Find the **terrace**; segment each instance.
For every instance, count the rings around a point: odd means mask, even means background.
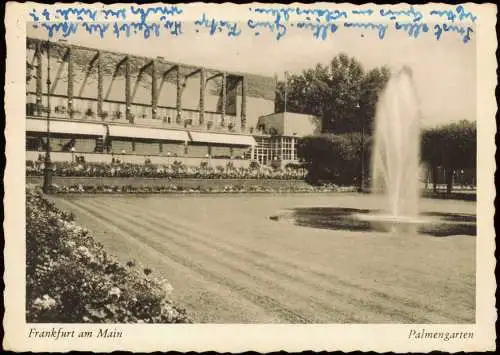
[[[28,63],[26,113],[28,117],[46,117],[82,121],[94,121],[174,129],[190,129],[207,132],[252,133],[253,129],[246,126],[247,110],[247,75],[169,62],[162,58],[149,58],[99,50],[65,43],[56,43],[27,38],[27,62]]]

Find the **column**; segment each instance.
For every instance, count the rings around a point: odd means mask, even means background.
[[[202,125],[204,124],[205,102],[205,98],[206,78],[206,73],[204,68],[201,68],[200,73],[200,89],[199,110],[199,124]]]
[[[99,51],[97,55],[97,72],[98,82],[97,103],[97,113],[104,121],[103,108],[103,73],[102,58],[103,52]]]
[[[281,136],[281,140],[280,153],[281,157],[280,155],[281,164],[283,164],[284,156],[284,138],[285,137]]]
[[[36,57],[37,61],[36,74],[36,109],[35,111],[36,115],[41,116],[42,114],[42,87],[42,47],[41,42],[37,42],[36,47]]]
[[[177,92],[176,101],[176,110],[177,112],[176,123],[181,123],[182,117],[182,90],[181,85],[182,87],[181,79],[182,81],[181,72],[181,68],[178,64],[177,68],[176,85]]]
[[[50,42],[47,42],[47,77],[46,81],[47,89],[47,114],[49,115],[53,114],[51,112],[51,107],[50,103],[52,87],[51,76],[51,66],[50,45],[51,47]],[[48,132],[50,128],[50,124],[48,124],[48,130],[47,128]]]
[[[222,74],[222,89],[221,87],[222,92],[221,117],[221,121],[220,126],[223,127],[225,126],[225,122],[226,104],[227,96],[226,89],[227,91],[226,85],[227,75],[224,71]]]
[[[67,52],[68,74],[68,86],[67,90],[68,102],[68,107],[69,119],[73,118],[73,98],[74,84],[73,77],[74,79],[73,68],[73,60],[72,55],[73,49],[71,45],[68,48]]]
[[[247,77],[243,75],[242,80],[242,91],[241,112],[241,130],[245,132],[246,127],[246,123],[247,111],[246,113],[247,107]]]
[[[126,119],[131,123],[133,123],[133,118],[131,112],[131,92],[130,63],[128,57],[125,60],[125,90],[126,112]]]
[[[152,63],[152,88],[151,86],[152,93],[152,97],[151,95],[152,101],[152,118],[155,119],[157,118],[157,103],[158,99],[157,80],[157,62],[155,58]]]

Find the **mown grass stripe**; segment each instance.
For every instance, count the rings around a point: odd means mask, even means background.
[[[268,267],[267,270],[278,274],[283,277],[306,284],[310,287],[327,293],[335,297],[341,297],[343,301],[366,311],[370,309],[375,314],[391,314],[393,321],[430,323],[431,322],[446,322],[459,320],[465,322],[470,320],[467,318],[463,318],[456,314],[449,314],[429,305],[420,303],[407,298],[394,296],[378,290],[365,288],[355,284],[344,281],[333,275],[310,270],[306,273],[301,271],[301,266],[288,262],[280,261],[273,257],[271,261],[278,261],[283,264],[286,270],[293,270],[294,274]],[[211,238],[204,238],[201,232],[188,225],[179,223],[171,218],[167,224],[161,224],[162,228],[172,229],[169,225],[175,226],[174,231],[178,231],[179,234],[195,238],[210,247],[217,249],[221,248],[221,243],[215,243]],[[156,223],[163,220],[156,209],[151,209],[147,214],[143,214],[144,210],[125,200],[121,202],[122,207],[114,206],[124,213],[139,213],[142,219],[151,223]],[[222,246],[236,258],[245,258],[244,253],[238,253],[233,250],[244,250],[250,253],[254,253],[257,257],[271,259],[268,255],[238,244],[233,249],[228,245]],[[347,288],[345,295],[334,288],[324,288],[317,285],[332,284],[332,278],[335,283]],[[266,263],[255,263],[253,258],[246,257],[247,261],[260,268],[265,268]],[[431,318],[421,315],[417,316],[416,313],[422,313],[422,309],[428,312]],[[316,276],[317,283],[311,281],[311,273]],[[303,278],[298,278],[297,274],[302,274]],[[200,236],[188,233],[199,233]],[[353,293],[361,293],[356,297]]]
[[[291,291],[303,289],[303,284],[306,283],[308,287],[308,291],[312,288],[317,290],[316,297],[312,297],[317,305],[321,305],[326,309],[331,309],[331,305],[324,305],[324,299],[334,297],[334,301],[338,312],[340,303],[348,304],[350,308],[342,307],[343,320],[358,318],[358,322],[361,321],[357,315],[362,314],[373,322],[373,318],[381,321],[384,316],[388,318],[383,321],[389,320],[403,322],[415,322],[414,310],[407,311],[394,307],[394,303],[389,302],[383,302],[386,300],[374,300],[364,294],[357,298],[353,298],[353,290],[349,290],[345,294],[331,288],[324,288],[308,281],[307,274],[304,279],[291,276],[287,273],[279,272],[279,277],[269,279],[269,271],[276,273],[276,270],[267,268],[261,276],[272,282],[273,280],[279,282],[284,277],[299,283],[297,288],[293,287]],[[183,227],[179,228],[171,228],[172,221],[170,218],[167,223],[161,223],[165,219],[150,217],[150,213],[144,214],[144,210],[138,207],[125,202],[126,206],[113,205],[113,210],[121,214],[128,214],[136,217],[148,223],[147,226],[158,224],[162,230],[170,230],[177,238],[177,235],[189,238],[194,238],[210,247],[214,250],[214,246],[208,244],[207,240],[212,240],[203,236],[196,236],[192,234],[186,233]],[[233,257],[239,261],[244,258],[243,254],[235,254],[233,251]],[[262,264],[258,264],[249,259],[245,260],[262,269]],[[418,319],[423,323],[428,319]],[[296,271],[297,267],[295,264],[292,270]],[[311,297],[310,293],[303,296],[306,297]],[[221,251],[216,246],[215,251]],[[386,304],[382,307],[381,302]],[[365,295],[365,298],[359,298]],[[141,222],[136,222],[142,225]]]
[[[112,224],[121,230],[122,233],[126,233],[140,240],[165,254],[170,258],[204,276],[209,279],[214,280],[220,284],[239,292],[239,294],[249,299],[267,310],[280,315],[285,321],[293,323],[312,323],[310,319],[306,317],[299,312],[281,304],[276,300],[262,293],[230,281],[212,271],[208,270],[205,266],[195,262],[190,258],[183,257],[178,254],[185,254],[174,252],[163,243],[145,237],[139,232],[136,229],[131,222],[127,222],[122,219],[117,224],[116,216],[107,214],[101,210],[99,211],[87,205],[81,205],[77,202],[78,206],[94,214],[99,218]],[[231,266],[226,264],[227,268]]]

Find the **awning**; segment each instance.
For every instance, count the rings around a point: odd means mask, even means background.
[[[105,136],[106,132],[105,126],[101,124],[86,123],[80,122],[59,121],[55,120],[50,120],[50,132],[54,133],[67,134],[84,135],[101,136]],[[36,132],[47,133],[47,120],[37,119],[32,119],[28,118],[26,121],[26,132]]]
[[[247,135],[225,134],[212,133],[200,132],[192,132],[191,130],[190,134],[193,142],[213,143],[218,144],[236,145],[245,146],[253,146],[257,144],[253,136]]]
[[[125,126],[109,125],[109,135],[113,137],[144,138],[143,139],[167,140],[174,141],[180,141],[184,142],[189,141],[189,137],[187,131],[175,130],[170,130],[149,128],[133,126]]]

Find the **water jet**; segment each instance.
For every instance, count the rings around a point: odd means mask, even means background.
[[[406,66],[390,77],[386,87],[380,96],[376,109],[373,152],[372,159],[372,193],[384,195],[381,211],[377,214],[360,214],[356,216],[366,221],[388,224],[391,230],[397,230],[401,225],[408,226],[425,222],[419,218],[419,196],[420,136],[420,114],[418,97],[413,80],[412,70]]]
[[[313,207],[293,208],[269,217],[273,221],[290,222],[298,226],[324,229],[357,231],[358,232],[388,232],[406,234],[424,234],[439,237],[454,235],[476,235],[476,219],[474,215],[428,211],[420,211],[420,156],[421,126],[419,104],[411,69],[406,66],[391,76],[379,98],[376,109],[374,136],[374,146],[372,152],[372,180],[371,193],[376,196],[377,203],[372,205],[373,209],[346,208],[348,206],[326,207]],[[370,196],[356,196],[355,199],[372,200]]]

